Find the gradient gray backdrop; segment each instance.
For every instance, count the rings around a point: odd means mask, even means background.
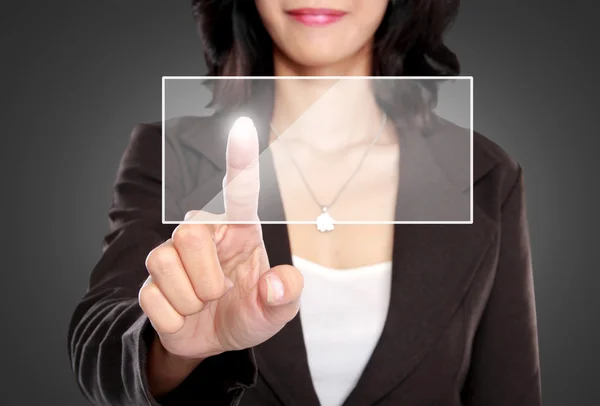
[[[0,404],[13,406],[50,404],[86,405],[68,365],[66,333],[72,310],[86,289],[88,275],[99,257],[117,165],[133,126],[139,122],[160,120],[162,75],[204,75],[200,46],[186,1],[62,1],[50,2],[5,2],[0,18],[2,127],[3,143],[1,148],[3,216],[1,290]],[[475,76],[475,128],[503,146],[525,169],[537,297],[544,406],[591,406],[600,404],[599,385],[600,344],[599,311],[598,186],[599,165],[596,159],[599,149],[595,91],[598,45],[591,37],[598,23],[598,2],[578,0],[573,7],[540,0],[463,0],[462,12],[449,37],[449,43],[462,59],[464,74]]]

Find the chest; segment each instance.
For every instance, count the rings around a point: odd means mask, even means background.
[[[362,162],[360,152],[348,155],[315,153],[302,148],[286,149],[273,147],[273,163],[289,236],[291,253],[327,267],[339,269],[353,268],[391,260],[394,231],[393,224],[396,208],[399,178],[396,148],[390,147],[373,151]],[[333,230],[323,232],[318,229],[318,217],[324,213],[323,207],[332,220]],[[290,159],[292,153],[297,155]]]

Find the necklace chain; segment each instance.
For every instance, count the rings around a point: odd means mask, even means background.
[[[360,169],[362,166],[372,148],[381,137],[384,131],[387,120],[387,116],[384,112],[382,119],[380,128],[362,156],[356,168],[342,185],[329,204],[325,205],[321,204],[309,184],[296,160],[287,148],[284,141],[282,144],[291,161],[298,172],[304,184],[315,203],[322,209],[323,213],[327,212],[328,208],[332,207],[337,201],[343,192]],[[270,128],[276,137],[276,139],[280,139],[280,134],[275,130],[272,124],[270,124]]]

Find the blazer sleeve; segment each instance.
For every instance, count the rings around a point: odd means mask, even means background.
[[[236,405],[245,389],[255,384],[256,366],[252,350],[230,352],[209,358],[200,364],[180,386],[159,400],[149,394],[146,373],[146,355],[155,332],[138,304],[139,289],[148,275],[144,261],[152,249],[170,237],[175,226],[162,224],[162,140],[160,128],[150,125],[139,125],[133,131],[127,148],[122,158],[114,187],[114,197],[109,213],[110,228],[103,241],[103,252],[91,275],[88,289],[72,315],[68,333],[68,346],[70,362],[80,388],[86,398],[94,405]],[[169,180],[170,192],[178,193],[176,180]],[[164,148],[168,154],[168,143]]]
[[[515,180],[502,204],[501,215],[500,248],[496,273],[491,291],[473,342],[471,364],[463,394],[464,404],[468,406],[541,406],[541,387],[536,316],[533,279],[527,222],[526,217],[523,174],[519,166]]]

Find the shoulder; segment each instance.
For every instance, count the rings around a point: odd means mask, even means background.
[[[498,193],[497,197],[502,201],[506,199],[508,195],[514,188],[516,184],[522,181],[523,174],[521,165],[504,149],[498,144],[482,134],[474,131],[473,134],[473,147],[474,175],[473,182],[475,187],[479,181],[480,182],[494,185]],[[474,173],[476,167],[481,173]]]
[[[501,171],[506,171],[514,173],[518,172],[520,168],[520,164],[501,146],[486,136],[477,131],[473,131],[473,156],[492,169],[497,169]]]
[[[163,122],[157,121],[145,123],[139,123],[135,125],[131,133],[131,142],[137,143],[140,142],[147,144],[152,144],[156,143],[157,136],[161,142],[164,130],[165,141],[173,143],[181,142],[190,136],[190,134],[200,129],[211,122],[213,118],[208,116],[204,117],[196,116],[183,116],[168,119]]]
[[[452,164],[457,167],[463,168],[472,161],[472,185],[475,191],[480,190],[490,191],[489,195],[493,195],[498,199],[505,197],[515,183],[519,181],[522,171],[520,164],[502,147],[490,138],[475,130],[471,131],[441,118],[440,125],[434,135],[432,144],[437,156],[440,161],[462,162],[462,165]],[[496,192],[491,194],[492,189]]]
[[[215,123],[223,121],[213,116],[180,116],[163,121],[156,121],[136,124],[131,131],[126,153],[129,158],[144,161],[153,164],[158,160],[162,160],[163,153],[167,158],[174,155],[180,157],[190,152],[203,155],[211,160],[217,160],[221,151],[225,146],[226,137],[221,134],[225,129]]]

